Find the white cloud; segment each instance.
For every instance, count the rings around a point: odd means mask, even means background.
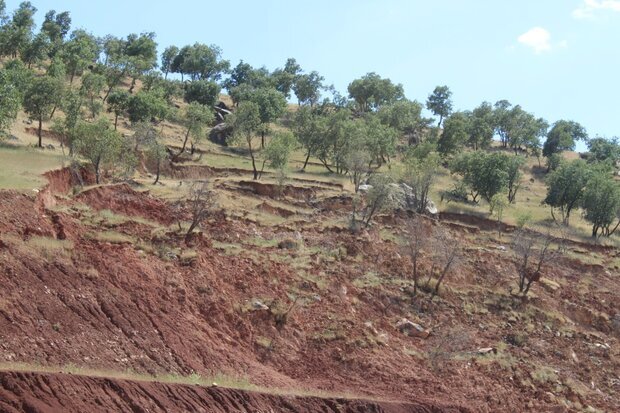
[[[520,43],[531,48],[538,54],[551,51],[552,49],[551,40],[551,36],[549,32],[545,29],[540,27],[535,27],[519,36],[517,40]]]
[[[583,4],[572,12],[572,16],[577,19],[586,20],[590,20],[595,19],[597,11],[605,11],[620,12],[620,0],[583,0]]]

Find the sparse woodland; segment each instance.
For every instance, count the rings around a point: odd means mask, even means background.
[[[160,290],[152,296],[192,314],[192,322],[179,322],[192,339],[153,352],[140,342],[135,347],[158,363],[140,365],[129,356],[123,368],[150,372],[167,368],[186,375],[214,367],[203,360],[169,357],[174,346],[189,355],[198,352],[202,318],[241,329],[224,340],[235,343],[235,354],[259,354],[241,367],[246,371],[258,368],[268,387],[279,380],[290,385],[286,362],[311,354],[322,370],[330,368],[325,356],[345,372],[382,370],[384,359],[363,365],[362,351],[386,352],[387,366],[395,368],[403,355],[419,358],[433,375],[420,379],[408,370],[401,377],[406,383],[434,383],[435,389],[445,390],[446,366],[481,355],[472,346],[496,340],[487,361],[457,366],[465,376],[490,365],[502,377],[503,395],[513,394],[513,375],[520,395],[541,386],[557,395],[548,404],[538,391],[541,410],[561,399],[566,407],[587,406],[590,400],[603,407],[609,400],[589,387],[617,388],[620,378],[589,371],[573,375],[551,367],[523,372],[522,359],[564,346],[564,338],[578,337],[581,350],[588,334],[562,326],[574,297],[584,290],[577,313],[611,338],[619,312],[611,297],[619,272],[620,200],[620,138],[592,136],[575,120],[548,121],[509,101],[486,102],[472,109],[455,108],[449,86],[440,85],[418,100],[405,96],[403,85],[372,72],[350,82],[346,91],[338,91],[322,75],[290,58],[275,70],[245,62],[231,63],[218,45],[193,42],[161,48],[155,32],[97,37],[72,20],[70,12],[47,11],[41,26],[35,25],[36,6],[27,0],[11,11],[0,1],[0,197],[5,189],[39,193],[38,181],[25,179],[26,171],[41,176],[61,164],[66,167],[45,177],[66,172],[77,187],[40,211],[53,222],[20,232],[22,244],[0,232],[0,251],[38,252],[63,278],[79,265],[91,265],[87,255],[107,251],[79,276],[107,284],[102,273],[109,270],[119,302],[127,291],[122,269],[113,266],[124,257]],[[167,339],[149,316],[127,323],[117,320],[116,296],[109,304],[97,296],[101,311],[122,330],[156,330],[158,341]],[[443,332],[421,351],[382,332],[393,325],[407,336],[426,339],[431,332],[401,315],[412,314]],[[617,366],[617,353],[597,347],[597,362]],[[144,269],[127,244],[150,256],[156,269]],[[331,313],[312,318],[303,311],[324,301]],[[605,278],[599,290],[594,278],[579,280],[580,270]],[[277,320],[274,326],[256,328],[243,317],[254,317],[254,323]],[[0,302],[0,313],[10,320],[9,307]],[[356,328],[363,332],[355,340],[345,335]],[[315,350],[314,342],[330,348],[329,354]],[[449,319],[466,319],[468,331]],[[576,144],[585,144],[589,151],[575,154]],[[528,341],[514,326],[538,338]],[[520,356],[506,356],[508,343]],[[76,243],[90,246],[78,255]],[[473,398],[465,390],[458,403]],[[542,336],[554,344],[543,349]],[[354,321],[341,332],[349,314]],[[554,299],[564,312],[555,314]],[[502,329],[500,339],[489,331]],[[304,333],[304,322],[315,329]],[[342,389],[342,376],[333,381]]]

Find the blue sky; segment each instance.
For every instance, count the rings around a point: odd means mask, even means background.
[[[287,57],[295,57],[306,71],[317,70],[343,94],[351,80],[372,70],[403,85],[408,98],[423,101],[436,85],[445,84],[452,89],[455,108],[471,109],[483,101],[506,99],[552,122],[561,119],[571,119],[582,123],[591,135],[620,136],[620,82],[620,0],[333,0],[293,1],[289,0],[185,1],[154,0],[150,1],[121,0],[31,0],[37,8],[39,21],[48,9],[71,11],[74,27],[85,28],[97,35],[111,34],[123,36],[132,32],[155,31],[161,50],[170,44],[183,45],[197,41],[221,46],[225,58],[235,65],[241,58],[255,66],[264,65],[270,69],[283,65]],[[19,1],[7,0],[7,10],[15,9]]]

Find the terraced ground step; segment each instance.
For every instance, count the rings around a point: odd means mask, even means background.
[[[285,412],[308,413],[313,412],[338,413],[453,413],[469,411],[465,409],[424,404],[375,401],[368,400],[275,394],[211,386],[205,386],[87,376],[78,374],[49,373],[22,371],[0,371],[0,411],[8,413],[27,412],[31,413],[112,412],[214,412]]]

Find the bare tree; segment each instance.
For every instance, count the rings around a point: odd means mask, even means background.
[[[440,266],[441,270],[440,274],[430,298],[431,302],[438,293],[440,287],[446,276],[459,264],[461,257],[461,247],[459,242],[452,237],[446,229],[442,228],[438,228],[435,232],[433,241],[434,259],[434,266],[436,262]]]
[[[370,180],[370,188],[365,197],[365,207],[363,212],[362,221],[367,229],[370,225],[371,221],[375,214],[389,209],[393,207],[392,191],[391,188],[392,180],[389,176],[381,174],[374,174]]]
[[[358,193],[362,181],[369,176],[373,170],[368,167],[370,156],[366,151],[359,149],[353,151],[347,155],[346,160],[347,168],[348,168],[351,181],[354,185],[355,193]]]
[[[417,292],[419,282],[419,260],[423,250],[429,242],[430,231],[427,224],[420,215],[414,214],[412,220],[407,223],[408,242],[407,249],[413,267],[412,271],[413,285],[413,290],[414,296]]]
[[[514,237],[512,246],[517,262],[517,270],[519,277],[519,292],[525,297],[529,291],[533,283],[541,280],[543,267],[548,263],[553,261],[563,253],[564,249],[564,237],[556,238],[550,233],[542,235],[526,229],[519,229]]]
[[[189,205],[191,216],[191,222],[185,237],[186,243],[190,238],[191,234],[194,230],[197,227],[212,213],[216,203],[216,197],[214,192],[209,189],[209,185],[207,181],[203,181],[198,183],[194,183],[189,190],[189,196],[187,202]]]

